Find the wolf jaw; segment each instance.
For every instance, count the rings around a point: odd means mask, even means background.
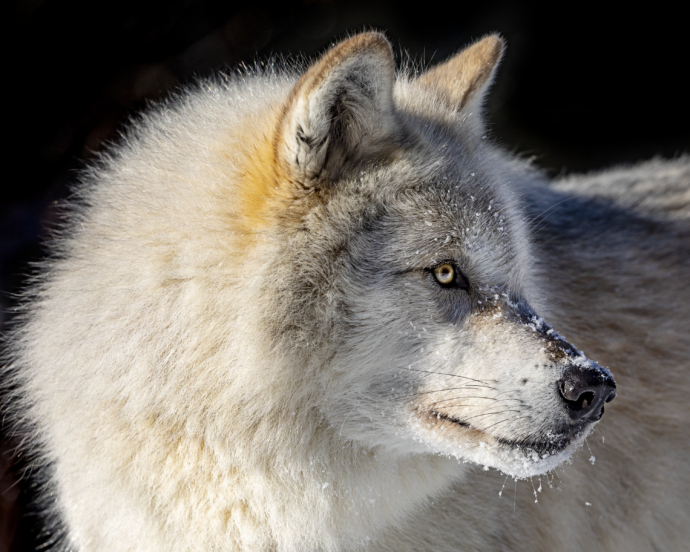
[[[587,436],[594,427],[589,425],[580,432],[573,435],[545,435],[544,440],[536,443],[528,441],[515,441],[502,438],[494,438],[484,432],[468,428],[464,422],[459,422],[449,416],[432,413],[429,417],[433,425],[435,419],[459,425],[470,433],[470,438],[449,447],[446,454],[455,458],[461,462],[470,462],[486,469],[494,468],[515,479],[524,479],[547,473],[570,459],[575,451],[581,448]],[[430,425],[420,416],[419,424]],[[429,447],[437,451],[439,446],[435,443]]]

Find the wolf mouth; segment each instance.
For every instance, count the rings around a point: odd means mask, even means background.
[[[442,413],[434,411],[430,414],[438,419],[445,420],[465,428],[477,430],[474,428],[467,422],[458,419],[447,414]]]
[[[529,439],[521,440],[512,440],[498,437],[496,440],[501,445],[522,451],[524,454],[529,455],[535,452],[543,458],[562,452],[572,444],[577,435],[572,436],[563,436],[556,439],[545,441]]]
[[[479,432],[489,436],[499,444],[505,447],[521,451],[528,455],[535,452],[542,457],[546,457],[561,452],[571,445],[582,432],[582,428],[579,428],[575,431],[565,434],[557,435],[547,440],[531,439],[526,439],[514,440],[501,437],[494,437],[482,430],[474,427],[467,422],[444,413],[434,411],[430,414],[438,419],[447,421],[464,428]]]

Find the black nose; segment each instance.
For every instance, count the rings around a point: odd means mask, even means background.
[[[566,409],[570,417],[574,421],[594,422],[600,419],[604,412],[604,404],[613,400],[616,396],[616,385],[610,373],[593,363],[587,366],[571,365],[566,368],[563,379],[559,383],[559,391],[565,403]]]

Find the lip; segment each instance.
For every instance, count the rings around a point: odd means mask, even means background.
[[[564,436],[549,441],[533,440],[513,440],[502,438],[495,438],[497,442],[504,446],[523,451],[525,453],[535,452],[543,457],[552,455],[563,451],[574,442],[575,436]]]
[[[473,427],[468,423],[451,416],[447,414],[441,412],[433,411],[429,414],[433,417],[444,420],[468,429],[472,429],[476,431],[480,431]]]
[[[552,455],[561,452],[570,446],[582,432],[583,428],[579,427],[575,428],[565,433],[561,433],[554,437],[547,440],[535,439],[528,439],[514,440],[501,437],[492,436],[481,430],[462,420],[441,412],[433,411],[429,414],[437,419],[447,421],[470,431],[481,433],[494,440],[502,446],[528,453],[535,452],[541,456],[548,455]]]

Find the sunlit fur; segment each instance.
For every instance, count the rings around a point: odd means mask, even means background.
[[[55,521],[55,545],[74,551],[387,550],[680,550],[688,537],[688,303],[688,209],[648,197],[644,183],[666,174],[667,190],[687,199],[689,159],[548,184],[536,171],[493,146],[481,118],[481,103],[502,52],[502,41],[491,36],[419,79],[411,70],[394,75],[391,48],[380,34],[366,33],[339,44],[308,69],[263,68],[204,82],[143,115],[119,144],[83,177],[69,219],[27,297],[22,318],[9,340],[13,414],[47,480],[43,504]],[[620,394],[574,464],[546,474],[580,447],[593,425],[567,435],[557,383],[567,363],[594,364],[551,329],[547,322],[616,374]],[[441,288],[433,279],[432,267],[451,260],[470,282],[470,291]]]

